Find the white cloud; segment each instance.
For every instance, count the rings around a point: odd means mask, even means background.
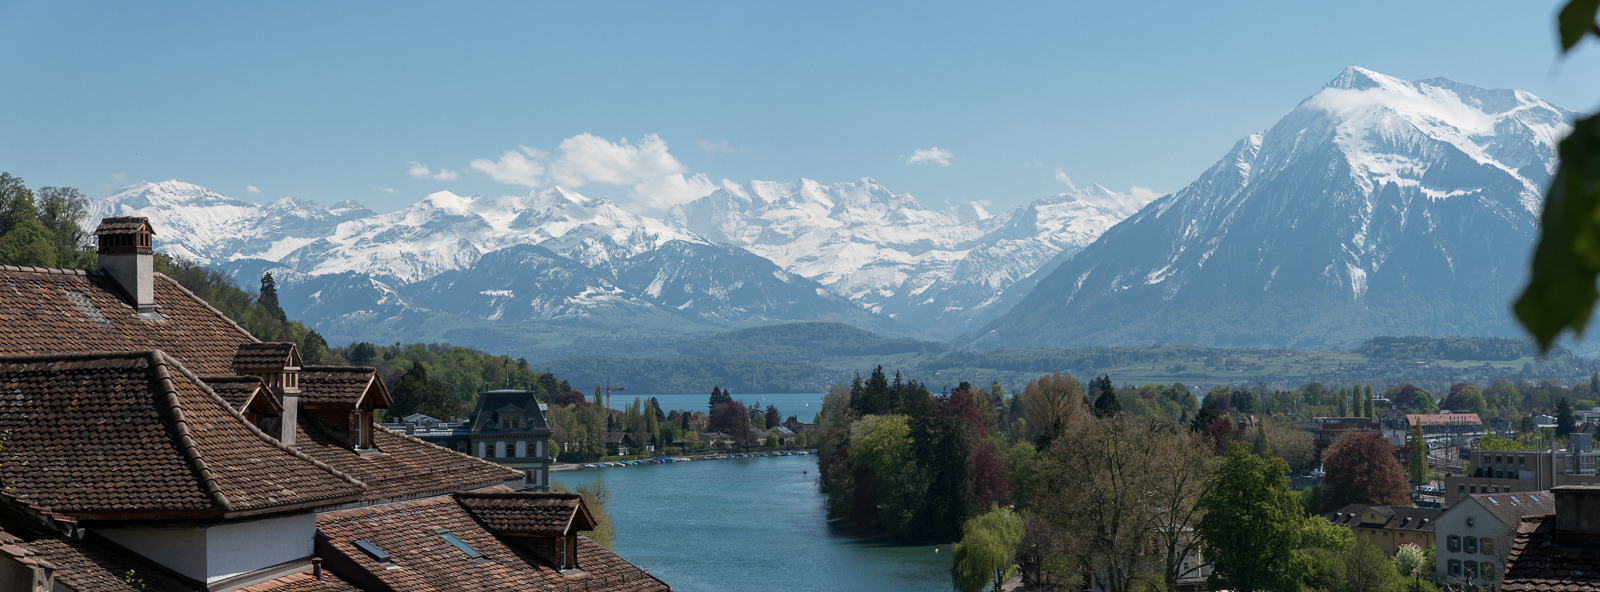
[[[499,183],[537,188],[551,184],[577,188],[592,183],[630,187],[629,195],[637,205],[647,208],[665,208],[702,197],[717,189],[718,185],[702,174],[689,175],[688,169],[670,153],[667,143],[655,134],[648,134],[635,143],[624,137],[615,142],[587,133],[582,133],[563,140],[554,151],[548,153],[526,146],[505,153],[497,160],[481,158],[471,161],[470,168],[486,174]]]
[[[1054,171],[1053,175],[1055,179],[1066,184],[1071,190],[1076,191],[1076,187],[1074,183],[1068,175],[1066,175],[1062,167],[1057,167]]]
[[[377,191],[385,193],[395,193],[396,189],[390,187],[378,186],[374,188]]]
[[[428,167],[420,162],[410,161],[409,166],[407,171],[410,176],[420,179],[424,179],[431,178],[437,180],[450,181],[457,180],[461,177],[458,172],[453,171],[446,169],[439,169],[436,174]]]
[[[708,158],[714,157],[716,153],[743,154],[747,151],[742,147],[734,147],[726,141],[717,142],[713,144],[703,139],[696,139],[697,146],[705,152]]]
[[[123,172],[119,172],[109,175],[114,179],[119,181],[123,180],[127,175]]]
[[[246,187],[247,193],[252,194],[259,194],[260,190],[256,187],[252,185]]]
[[[508,151],[497,161],[480,158],[468,163],[471,168],[487,174],[498,183],[536,187],[544,184],[543,176],[546,170],[542,162],[546,156],[544,152],[521,145],[518,150]]]
[[[905,159],[907,165],[922,163],[936,163],[942,166],[948,166],[953,155],[950,151],[935,147],[927,149],[920,149],[914,150],[911,156]]]

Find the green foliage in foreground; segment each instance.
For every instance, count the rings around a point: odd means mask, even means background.
[[[1011,563],[1013,555],[1024,534],[1023,520],[1019,515],[1008,509],[998,508],[966,521],[961,541],[954,546],[952,574],[956,588],[964,592],[980,592],[990,585],[999,586],[1000,576]]]
[[[551,485],[551,490],[557,492],[574,492],[579,493],[596,522],[594,529],[584,535],[596,543],[610,550],[615,550],[616,531],[609,510],[609,493],[604,479],[600,478],[573,488],[554,480]]]

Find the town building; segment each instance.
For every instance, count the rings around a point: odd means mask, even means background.
[[[1315,449],[1314,462],[1318,463],[1322,462],[1326,450],[1343,435],[1350,432],[1364,431],[1381,432],[1379,422],[1363,417],[1318,417],[1313,420],[1314,426],[1312,430],[1313,441]]]
[[[524,473],[382,428],[372,418],[390,403],[387,390],[371,367],[306,366],[292,343],[263,343],[152,266],[153,230],[144,218],[106,218],[98,229],[102,272],[0,266],[0,384],[8,385],[0,404],[0,429],[8,432],[0,457],[0,590],[133,590],[191,592],[403,592],[477,587],[493,589],[666,590],[670,587],[582,537],[587,509],[570,495],[523,491]],[[371,552],[384,543],[404,553]]]
[[[1456,589],[1488,590],[1498,585],[1517,530],[1524,516],[1539,516],[1553,513],[1555,501],[1547,490],[1512,494],[1470,494],[1462,498],[1441,515],[1435,524],[1436,537],[1440,542],[1436,548],[1436,577],[1439,582]]]
[[[463,423],[445,423],[424,415],[413,415],[397,427],[422,440],[520,471],[524,474],[527,487],[546,491],[549,486],[549,469],[557,452],[550,443],[552,432],[544,416],[548,406],[537,401],[534,392],[521,390],[493,390],[479,394],[477,406]],[[414,423],[411,417],[419,417]]]
[[[1443,511],[1436,509],[1360,504],[1352,504],[1322,515],[1333,524],[1350,528],[1357,539],[1367,541],[1390,557],[1403,545],[1413,544],[1425,549],[1435,542],[1435,523]]]
[[[1492,592],[1509,592],[1590,591],[1600,590],[1600,525],[1600,487],[1590,485],[1568,486],[1555,487],[1550,493],[1554,496],[1554,512],[1548,515],[1524,517],[1512,542],[1505,565],[1505,574],[1499,589],[1489,588]]]
[[[1561,485],[1600,484],[1600,477],[1596,470],[1600,457],[1600,452],[1592,449],[1569,449],[1565,450],[1473,451],[1469,455],[1471,471],[1464,475],[1450,475],[1445,478],[1445,504],[1447,508],[1466,495],[1486,493],[1493,494],[1550,490]]]

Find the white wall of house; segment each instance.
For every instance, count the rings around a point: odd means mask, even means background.
[[[1436,575],[1441,584],[1471,584],[1482,590],[1493,590],[1498,588],[1514,531],[1481,505],[1476,498],[1466,497],[1444,512],[1435,523]],[[1490,564],[1493,573],[1485,575],[1481,567],[1485,563]],[[1490,540],[1486,554],[1484,539]],[[1455,541],[1453,551],[1451,540]]]
[[[204,527],[178,528],[122,528],[96,529],[97,533],[146,558],[192,579],[209,582],[295,560],[313,556],[316,525],[314,512],[245,521],[230,522]]]

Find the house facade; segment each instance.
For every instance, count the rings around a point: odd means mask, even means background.
[[[1322,515],[1333,524],[1350,528],[1357,539],[1367,541],[1391,558],[1400,547],[1412,543],[1424,549],[1435,543],[1435,523],[1443,511],[1437,509],[1359,504],[1352,504]]]
[[[1437,522],[1436,579],[1447,585],[1493,591],[1499,586],[1515,534],[1524,516],[1541,516],[1554,512],[1554,500],[1548,491],[1501,494],[1477,494],[1465,496],[1443,513]]]

